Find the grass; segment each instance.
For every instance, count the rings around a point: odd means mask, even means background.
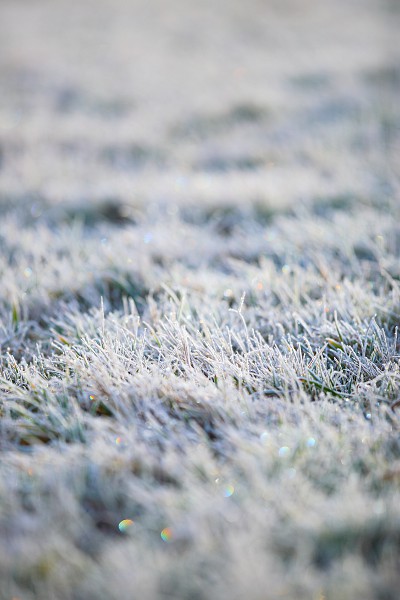
[[[400,473],[399,400],[400,314],[399,113],[395,99],[398,85],[396,16],[385,3],[369,0],[362,9],[357,1],[313,3],[299,11],[294,3],[174,2],[170,13],[158,0],[147,3],[101,0],[95,10],[88,0],[78,4],[4,0],[0,8],[0,217],[0,600],[190,599],[397,600],[400,581]]]

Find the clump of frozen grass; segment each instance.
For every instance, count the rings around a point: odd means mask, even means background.
[[[134,588],[144,597],[191,597],[204,588],[204,577],[215,583],[205,592],[223,598],[229,586],[258,597],[268,581],[276,596],[289,586],[290,592],[306,598],[321,587],[334,598],[359,593],[388,594],[396,585],[396,557],[399,551],[400,529],[397,509],[399,472],[398,411],[396,404],[399,384],[396,284],[375,272],[372,280],[364,262],[351,256],[323,275],[320,258],[328,249],[325,241],[304,243],[310,262],[280,254],[256,264],[230,257],[226,248],[197,271],[182,262],[171,275],[159,265],[163,278],[157,285],[124,260],[139,233],[134,229],[121,232],[127,242],[121,253],[109,230],[107,252],[96,252],[97,280],[87,280],[77,296],[59,279],[56,286],[67,295],[54,298],[50,291],[56,261],[49,257],[49,270],[21,300],[17,316],[4,297],[3,348],[1,382],[2,496],[6,501],[1,524],[10,543],[2,551],[2,576],[7,594],[33,590],[42,597],[67,597],[72,589],[80,597],[110,597],[116,591],[127,599]],[[89,247],[100,234],[96,229],[87,239],[82,229],[77,243],[69,248],[68,228],[61,237],[70,254]],[[359,214],[365,240],[373,239],[373,221]],[[17,266],[10,266],[15,286],[21,285]],[[290,224],[300,232],[309,215]],[[203,227],[191,232],[207,240],[208,230]],[[282,233],[273,225],[278,248]],[[340,236],[333,242],[339,250],[344,247]],[[128,564],[136,565],[125,582]],[[390,249],[383,249],[381,259],[390,257]],[[164,253],[168,258],[168,238],[164,238]],[[35,312],[40,298],[41,318]],[[336,225],[326,222],[327,232]]]

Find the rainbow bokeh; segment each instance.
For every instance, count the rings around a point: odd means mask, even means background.
[[[167,527],[161,531],[161,539],[166,542],[170,542],[172,538],[172,532],[171,528]]]
[[[224,496],[227,497],[231,497],[233,494],[235,490],[233,485],[228,485],[224,490]]]
[[[126,532],[130,526],[131,527],[134,523],[133,520],[129,519],[123,519],[118,525],[119,530],[122,532]]]

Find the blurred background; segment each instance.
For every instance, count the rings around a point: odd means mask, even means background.
[[[66,213],[85,218],[87,207],[95,206],[111,221],[120,222],[146,210],[195,211],[200,207],[256,206],[265,212],[332,202],[345,205],[357,201],[379,203],[396,196],[400,131],[399,127],[400,55],[399,44],[400,4],[394,0],[183,0],[0,0],[0,211],[20,208],[31,218],[61,219]]]

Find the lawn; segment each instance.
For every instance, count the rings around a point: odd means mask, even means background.
[[[400,126],[400,7],[395,0],[203,0],[0,0],[0,600],[398,600],[400,586]]]

